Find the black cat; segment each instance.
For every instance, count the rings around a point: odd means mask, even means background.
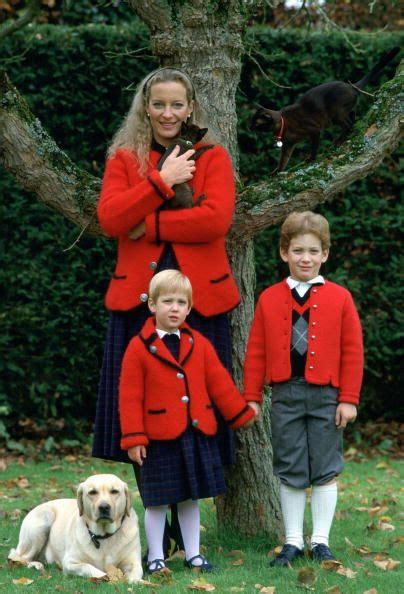
[[[162,156],[157,165],[157,169],[160,171],[164,162],[178,144],[180,151],[178,156],[184,154],[187,150],[192,149],[194,145],[204,137],[209,128],[201,128],[194,124],[188,125],[184,122],[181,127],[180,136],[172,140],[170,145]],[[175,193],[174,197],[163,204],[160,210],[167,209],[191,208],[200,204],[204,198],[203,194],[194,203],[193,198],[193,189],[186,182],[174,185],[173,189]],[[197,149],[191,159],[196,161],[202,153],[211,148],[214,145],[206,145]]]
[[[341,126],[341,133],[336,142],[342,142],[352,127],[355,119],[355,107],[359,93],[366,85],[374,83],[377,76],[387,63],[391,61],[401,50],[398,46],[383,55],[370,72],[354,84],[341,81],[328,82],[312,88],[299,98],[296,102],[277,111],[260,107],[253,116],[251,128],[260,131],[273,131],[277,140],[277,146],[282,150],[277,168],[273,171],[272,175],[285,169],[296,144],[302,140],[307,139],[311,142],[311,149],[309,161],[314,161],[317,154],[321,132],[334,124]]]

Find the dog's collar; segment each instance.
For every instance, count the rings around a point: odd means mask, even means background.
[[[108,533],[104,535],[97,535],[91,531],[86,522],[86,526],[91,540],[94,545],[97,549],[99,549],[101,545],[100,540],[107,539],[111,537],[119,531],[122,526],[125,516],[124,516],[121,522],[121,524],[117,529],[116,531],[112,533]]]
[[[284,132],[285,124],[283,116],[281,116],[281,126],[278,134],[275,136],[276,140],[276,145],[279,149],[280,148],[283,146],[283,142],[282,140]]]

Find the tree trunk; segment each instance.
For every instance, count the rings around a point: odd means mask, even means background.
[[[177,4],[175,19],[169,2],[157,2],[160,11],[157,19],[155,11],[151,9],[149,0],[132,0],[131,4],[134,10],[150,27],[152,48],[155,55],[159,56],[162,64],[174,65],[183,69],[191,76],[203,108],[209,116],[209,123],[222,144],[229,149],[236,171],[238,166],[237,127],[235,96],[241,72],[242,35],[245,19],[241,11],[241,2],[233,1],[225,2],[195,0]],[[269,416],[265,413],[263,421],[250,431],[240,432],[236,435],[237,461],[236,468],[227,471],[228,493],[217,499],[218,524],[236,526],[246,535],[264,531],[273,535],[280,532],[280,515],[277,482],[272,473],[272,451],[270,439]],[[246,342],[254,311],[254,295],[255,283],[253,243],[241,241],[240,249],[231,249],[232,269],[239,286],[241,295],[241,304],[231,317],[233,345],[233,374],[241,389]]]
[[[271,435],[268,402],[267,398],[263,410],[263,419],[251,429],[237,431],[236,438],[237,459],[235,467],[226,470],[226,478],[228,490],[226,495],[216,498],[219,526],[235,526],[245,534],[252,535],[262,532],[266,533],[273,538],[280,535],[281,521],[278,481],[273,474]],[[238,281],[241,295],[241,303],[233,313],[231,319],[233,342],[233,369],[235,382],[242,388],[243,376],[242,372],[248,332],[254,312],[254,296],[255,280],[254,249],[252,239],[247,242],[227,244],[233,271]]]

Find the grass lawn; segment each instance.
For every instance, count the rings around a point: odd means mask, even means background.
[[[210,500],[201,501],[202,526],[201,538],[207,556],[218,568],[214,574],[205,575],[206,582],[213,584],[217,592],[235,592],[258,593],[263,586],[276,588],[262,591],[267,593],[286,594],[307,590],[319,593],[341,593],[398,594],[404,591],[404,581],[401,565],[390,571],[377,567],[375,562],[388,559],[401,560],[404,537],[399,538],[399,530],[403,517],[403,487],[400,483],[400,462],[380,455],[367,460],[358,456],[353,460],[348,461],[340,482],[339,500],[331,537],[332,550],[345,567],[355,572],[354,577],[348,577],[323,569],[309,560],[299,561],[293,569],[273,569],[268,566],[268,553],[278,544],[263,537],[246,538],[234,533],[219,534],[216,525],[214,503]],[[152,586],[136,586],[123,583],[93,583],[86,579],[63,575],[55,566],[47,567],[44,574],[22,567],[9,568],[6,560],[9,549],[17,544],[20,521],[30,509],[41,502],[62,497],[75,497],[76,486],[91,473],[113,472],[129,483],[134,493],[134,504],[142,524],[143,511],[130,466],[105,462],[87,457],[67,456],[61,458],[53,457],[45,461],[32,461],[25,458],[0,461],[0,592],[11,594],[26,592],[45,594],[59,592],[77,594],[94,592],[98,593],[153,592],[158,590],[167,594],[186,591],[192,580],[197,580],[198,576],[184,569],[180,558],[170,561],[170,567],[173,571],[171,583]],[[24,577],[34,581],[28,585],[16,584],[12,581]],[[302,568],[309,568],[304,577],[308,583],[303,584],[298,581]],[[308,513],[305,533],[309,535],[310,517]]]

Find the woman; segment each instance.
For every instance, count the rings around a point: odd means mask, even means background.
[[[231,370],[231,343],[227,313],[239,303],[239,294],[230,269],[225,249],[225,236],[230,227],[235,203],[234,174],[229,156],[223,147],[215,145],[204,152],[195,163],[192,157],[195,151],[191,149],[179,157],[179,149],[174,150],[158,172],[156,166],[165,150],[179,134],[183,122],[202,125],[202,116],[192,81],[183,71],[173,68],[161,68],[151,73],[140,83],[127,116],[110,145],[98,208],[98,217],[103,230],[109,235],[118,239],[117,264],[106,295],[106,307],[111,310],[95,422],[93,453],[96,457],[131,462],[120,448],[120,434],[117,404],[118,383],[123,355],[130,339],[137,334],[149,316],[147,286],[155,273],[168,268],[181,270],[191,281],[194,291],[194,308],[188,318],[188,323],[211,340],[223,364]],[[173,186],[187,181],[192,188],[194,200],[199,205],[189,209],[170,210],[169,203],[174,194]],[[222,423],[218,438],[223,464],[232,463],[234,456],[231,431]]]

